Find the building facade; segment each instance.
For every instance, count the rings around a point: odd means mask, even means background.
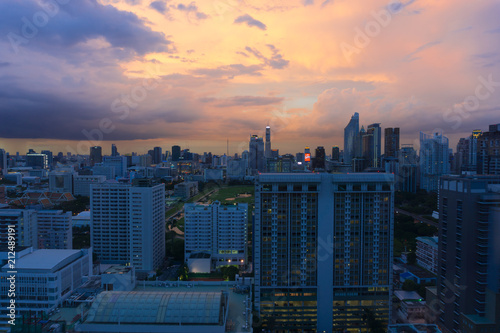
[[[417,264],[434,274],[438,274],[438,246],[437,237],[416,237],[417,244],[416,253],[416,258]]]
[[[90,197],[90,186],[93,184],[98,184],[102,183],[106,180],[106,176],[102,175],[75,175],[73,178],[73,194],[76,196],[85,196]]]
[[[479,174],[490,175],[500,175],[500,124],[489,125],[489,131],[481,134],[477,140],[477,171]]]
[[[209,205],[195,204],[184,204],[185,220],[185,256],[186,262],[192,254],[203,253],[210,254],[214,267],[224,265],[245,265],[247,260],[247,245],[248,204],[240,203],[233,205],[222,205],[217,201]]]
[[[439,319],[441,324],[453,332],[459,332],[464,329],[464,322],[471,323],[481,323],[485,325],[496,325],[497,331],[500,327],[496,314],[500,305],[499,280],[500,264],[500,253],[498,243],[500,236],[500,229],[498,225],[500,215],[494,213],[500,206],[500,177],[488,176],[466,176],[460,177],[444,176],[441,180],[439,199],[440,226],[439,231],[439,266],[437,289],[442,312]]]
[[[137,271],[150,271],[159,267],[163,262],[165,255],[165,184],[154,185],[147,181],[141,184],[133,184],[105,183],[91,186],[91,243],[99,259],[104,263],[132,264]]]
[[[37,210],[38,246],[39,249],[72,249],[72,213],[68,211],[64,213],[62,210]]]
[[[37,237],[38,233],[37,226],[37,215],[35,210],[27,209],[0,209],[0,239],[4,240],[8,239],[8,232],[9,226],[13,225],[16,233],[16,246],[23,246],[37,248],[38,246]]]
[[[391,305],[392,250],[393,238],[394,179],[392,175],[375,173],[345,174],[326,174],[260,174],[256,183],[255,200],[254,252],[255,278],[255,304],[263,330],[290,331],[298,330],[323,332],[342,331],[370,331],[362,317],[369,312],[384,323],[388,324]]]
[[[359,142],[359,114],[356,112],[351,118],[349,124],[345,127],[344,132],[344,164],[351,164],[354,157],[357,157]]]
[[[442,133],[433,133],[431,136],[420,131],[420,188],[429,191],[438,191],[439,178],[450,173],[449,152],[449,143],[448,138],[444,137]]]

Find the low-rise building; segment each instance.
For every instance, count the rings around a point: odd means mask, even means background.
[[[417,237],[416,240],[417,241],[416,258],[417,264],[434,274],[437,274],[438,266],[438,237]]]

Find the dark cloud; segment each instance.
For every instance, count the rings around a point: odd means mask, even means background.
[[[404,57],[403,61],[408,62],[412,62],[412,61],[420,59],[420,57],[415,57],[415,55],[425,50],[441,43],[441,41],[434,41],[425,44],[419,47],[413,52],[410,53]]]
[[[189,14],[192,13],[198,20],[207,19],[209,16],[206,14],[200,11],[195,3],[196,2],[192,2],[188,5],[180,4],[177,5],[176,9],[185,12]]]
[[[231,79],[237,76],[244,75],[258,76],[263,75],[259,72],[265,68],[261,65],[253,65],[247,66],[240,64],[230,64],[232,65],[221,66],[214,68],[202,68],[193,70],[192,73],[196,75],[201,75],[214,78],[227,78]]]
[[[249,15],[247,14],[240,16],[235,19],[234,23],[238,24],[242,23],[246,23],[249,27],[256,27],[262,30],[266,30],[267,28],[265,24],[260,21],[255,19]]]
[[[159,13],[164,14],[168,11],[168,7],[167,7],[165,2],[160,0],[156,1],[153,1],[150,5],[150,7],[154,9],[159,12]]]
[[[248,52],[253,55],[257,58],[261,60],[268,66],[275,69],[282,69],[289,65],[289,61],[282,58],[284,57],[279,53],[279,51],[274,45],[268,44],[267,47],[271,50],[272,54],[271,58],[265,57],[261,52],[254,48],[248,47],[248,46],[244,49]]]
[[[277,104],[282,102],[285,99],[281,97],[249,96],[234,96],[232,97],[223,99],[209,98],[200,99],[201,102],[210,103],[217,107],[223,107],[244,106],[248,107],[249,106],[261,106]]]
[[[95,0],[86,0],[72,1],[67,4],[58,6],[54,11],[53,17],[48,17],[46,24],[37,28],[33,23],[36,18],[43,16],[44,12],[36,0],[19,1],[11,0],[0,1],[0,34],[7,36],[13,46],[14,51],[23,47],[30,48],[35,48],[45,53],[52,53],[56,54],[59,49],[68,53],[68,49],[93,39],[103,38],[113,47],[120,49],[125,49],[141,55],[151,52],[168,52],[174,50],[172,42],[166,39],[164,33],[156,32],[147,27],[141,19],[131,12],[121,11],[110,5],[102,5]],[[34,28],[37,30],[29,30],[26,26]],[[25,41],[19,45],[19,40]]]

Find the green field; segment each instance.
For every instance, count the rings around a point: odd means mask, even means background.
[[[253,204],[254,200],[254,186],[250,185],[243,185],[239,186],[235,186],[225,187],[220,188],[217,192],[210,196],[209,199],[211,202],[215,201],[219,201],[223,204],[242,203],[248,203],[249,205]],[[243,194],[249,194],[252,196],[246,197],[239,196]],[[226,200],[233,198],[235,200]]]

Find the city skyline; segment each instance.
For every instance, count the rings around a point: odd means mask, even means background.
[[[307,1],[262,3],[232,0],[186,2],[140,1],[58,1],[55,8],[42,7],[35,1],[16,2],[11,0],[0,3],[2,41],[0,51],[3,95],[0,111],[1,146],[9,152],[47,149],[77,152],[80,140],[88,140],[84,132],[100,138],[94,130],[106,128],[98,145],[106,147],[114,143],[123,151],[136,151],[141,147],[167,147],[177,144],[195,151],[225,152],[228,137],[232,153],[252,134],[263,135],[266,124],[273,128],[273,144],[283,152],[295,151],[293,147],[342,145],[343,129],[353,112],[359,112],[362,124],[382,123],[382,127],[401,127],[401,144],[417,141],[419,131],[430,133],[439,128],[449,139],[452,147],[474,129],[485,128],[499,108],[500,98],[495,92],[500,84],[496,42],[499,30],[496,15],[499,4],[493,1],[470,3],[412,1],[400,2],[374,1],[367,5],[361,2]],[[103,22],[121,22],[120,27],[111,32]]]

